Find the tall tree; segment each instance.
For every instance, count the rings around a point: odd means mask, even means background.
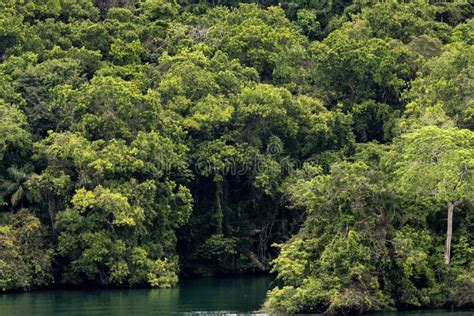
[[[402,136],[398,143],[400,153],[395,173],[398,177],[400,184],[399,188],[412,194],[432,197],[447,204],[447,222],[444,260],[446,264],[450,264],[451,254],[451,243],[453,231],[453,218],[455,209],[462,203],[472,198],[474,191],[474,133],[468,130],[453,128],[443,129],[431,126],[427,126],[408,134]]]

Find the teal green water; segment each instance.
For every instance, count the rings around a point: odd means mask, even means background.
[[[272,277],[233,277],[231,278],[211,278],[184,280],[176,287],[171,289],[149,289],[72,291],[68,290],[56,290],[6,294],[0,295],[0,316],[19,315],[33,315],[38,316],[53,315],[164,315],[188,313],[192,314],[247,313],[257,310],[262,303],[272,280]]]
[[[266,292],[271,285],[272,277],[234,277],[232,278],[212,278],[184,280],[177,287],[170,289],[141,289],[119,290],[57,290],[7,294],[0,295],[0,316],[34,315],[36,316],[55,315],[174,315],[178,314],[197,315],[249,314],[257,310],[263,302]],[[379,316],[409,315],[430,316],[474,316],[474,312],[459,312],[453,313],[442,311],[418,311],[412,312],[375,314]]]
[[[472,311],[458,311],[436,310],[418,310],[416,311],[391,312],[377,313],[366,314],[368,315],[366,316],[474,316],[474,312]]]

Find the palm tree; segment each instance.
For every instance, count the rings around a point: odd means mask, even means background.
[[[28,194],[26,184],[27,180],[34,174],[32,165],[27,164],[19,168],[16,166],[12,166],[6,169],[6,177],[0,180],[0,198],[7,200],[9,199],[12,208],[18,207],[23,208],[24,204],[24,200],[28,198]]]

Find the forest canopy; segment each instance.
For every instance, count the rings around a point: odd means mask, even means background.
[[[305,1],[71,0],[9,0],[0,2],[0,287],[3,291],[39,289],[57,284],[70,286],[171,287],[182,277],[240,273],[274,272],[280,284],[267,294],[264,310],[294,313],[310,312],[345,313],[425,307],[473,307],[474,297],[474,7],[469,1],[382,1],[360,0]]]

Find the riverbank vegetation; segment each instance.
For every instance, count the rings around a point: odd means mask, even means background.
[[[180,276],[274,271],[282,285],[269,292],[264,308],[272,311],[344,313],[419,307],[472,307],[474,303],[474,25],[472,4],[466,1],[439,2],[415,1],[253,1],[85,0],[11,0],[0,3],[0,287],[3,291],[35,289],[61,283],[76,286],[174,286]]]

